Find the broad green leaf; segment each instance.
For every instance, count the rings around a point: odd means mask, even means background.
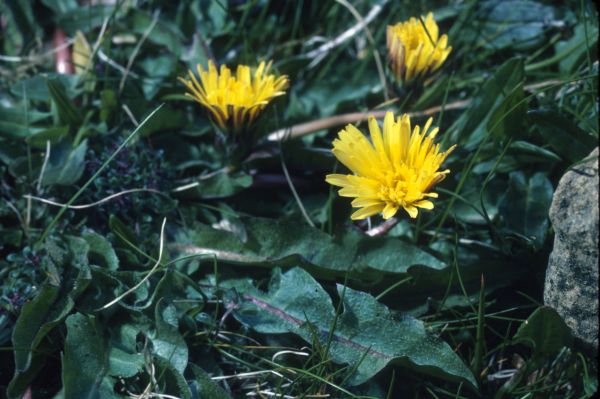
[[[155,313],[155,318],[156,328],[155,333],[150,336],[152,343],[154,353],[169,362],[175,370],[182,374],[187,366],[188,358],[188,348],[185,341],[178,331],[178,322],[177,311],[174,305],[167,303],[164,299],[160,299],[156,304]]]
[[[10,398],[19,398],[30,383],[45,364],[46,356],[36,356],[46,336],[63,321],[75,304],[70,296],[60,296],[60,287],[46,282],[32,301],[25,304],[22,309],[14,328],[12,338],[15,360],[15,373],[8,387],[7,393]]]
[[[550,110],[530,110],[527,115],[529,120],[536,124],[540,134],[552,148],[555,152],[570,162],[576,162],[582,159],[590,153],[598,144],[598,139],[582,130],[569,118],[556,111]]]
[[[59,287],[49,284],[44,284],[34,299],[23,306],[13,332],[13,344],[15,348],[15,367],[17,371],[22,371],[27,369],[31,364],[32,351],[45,335],[63,319],[72,307],[72,303],[65,303],[61,310],[57,312],[52,307],[58,299]]]
[[[102,326],[96,317],[77,313],[68,317],[66,321],[67,333],[62,364],[62,379],[65,399],[94,398],[100,399],[109,398],[115,398],[119,396],[114,392],[112,380],[107,376],[109,363],[109,354]]]
[[[143,354],[135,353],[128,353],[116,345],[112,345],[109,350],[108,359],[109,374],[116,377],[122,377],[127,378],[132,377],[143,370],[145,362]]]
[[[51,353],[55,348],[47,341],[43,341],[36,349],[38,353],[33,354],[31,365],[29,368],[22,372],[15,371],[15,373],[6,390],[6,397],[10,399],[22,399],[25,392],[41,371],[46,367],[47,357],[46,353]]]
[[[11,86],[10,89],[10,93],[21,100],[48,102],[52,99],[47,84],[48,80],[59,81],[64,87],[69,98],[74,98],[79,91],[76,86],[78,81],[78,77],[71,75],[60,74],[52,72],[50,73],[40,74],[24,79],[18,81]]]
[[[148,76],[152,76],[154,78],[145,80],[142,87],[146,100],[151,100],[161,88],[163,84],[163,80],[174,73],[177,61],[179,61],[172,55],[160,55],[152,54],[151,56],[139,61],[138,63]],[[165,118],[168,123],[172,125],[175,121],[180,120],[181,122],[179,128],[183,127],[186,121],[181,110],[177,110],[172,108],[167,111],[167,107],[165,107],[161,112],[167,112],[172,118]],[[174,118],[174,113],[180,114],[178,118]]]
[[[49,140],[51,146],[56,144],[68,135],[69,131],[69,126],[59,126],[47,129],[41,130],[37,132],[30,135],[26,139],[28,143],[37,148],[44,149],[46,148],[46,144]]]
[[[10,397],[20,397],[31,382],[43,368],[47,359],[57,349],[44,338],[53,330],[59,326],[74,306],[74,302],[81,293],[86,290],[91,280],[90,272],[87,266],[87,244],[81,239],[72,237],[69,241],[69,252],[50,240],[46,243],[45,248],[47,255],[42,262],[51,283],[45,283],[36,297],[24,306],[18,319],[13,332],[13,344],[15,348],[15,360],[16,370],[7,392]],[[68,265],[67,260],[74,267],[63,273],[70,278],[65,282],[63,287],[58,288],[61,278],[58,271]]]
[[[166,105],[161,108],[155,115],[151,122],[146,124],[139,132],[139,135],[143,137],[147,137],[159,131],[169,131],[170,135],[172,130],[179,129],[185,126],[186,122],[183,111]]]
[[[193,184],[195,185],[176,193],[177,196],[183,198],[203,198],[208,199],[229,197],[247,188],[252,184],[253,180],[251,176],[242,172],[234,174],[226,171],[221,171],[206,177],[200,176]]]
[[[96,259],[102,260],[98,264],[107,268],[110,270],[117,270],[119,267],[119,260],[110,242],[104,237],[92,231],[87,231],[82,234],[82,238],[85,239],[89,246],[89,254],[92,262]]]
[[[572,337],[569,328],[557,312],[552,308],[548,306],[542,306],[535,310],[521,325],[516,333],[513,337],[513,342],[523,343],[533,348],[536,357],[547,359],[558,354],[563,347],[571,345]]]
[[[173,366],[173,364],[166,359],[158,355],[154,355],[154,363],[156,366],[156,372],[158,385],[161,392],[181,399],[192,399],[192,395],[187,382],[182,373]]]
[[[33,109],[13,104],[11,107],[6,107],[0,104],[0,135],[11,139],[28,137],[41,130],[39,127],[35,127],[34,124],[41,122],[52,115],[49,113],[36,111]]]
[[[524,173],[519,171],[510,174],[509,186],[505,195],[499,205],[499,210],[505,221],[508,228],[531,239],[538,249],[542,246],[546,238],[547,230],[549,226],[548,213],[552,199],[553,189],[552,185],[544,173],[540,172],[534,174],[531,178],[527,179]]]
[[[62,27],[70,36],[74,36],[77,31],[82,31],[84,34],[96,28],[100,28],[104,20],[112,16],[116,5],[109,5],[101,4],[91,5],[91,4],[84,7],[77,7],[73,9],[67,10],[57,16],[57,25]]]
[[[312,108],[318,111],[321,116],[328,116],[352,102],[364,97],[378,86],[380,82],[375,74],[358,75],[359,77],[349,80],[341,74],[336,74],[329,79],[313,82],[311,86],[306,88],[303,92],[298,94],[301,98],[301,104],[297,104],[308,111]],[[355,67],[345,66],[351,68]]]
[[[48,162],[42,178],[42,184],[46,186],[53,185],[59,185],[68,186],[77,182],[81,177],[85,170],[85,158],[87,151],[87,140],[83,140],[75,149],[68,142],[64,142],[52,148]]]
[[[302,222],[256,218],[241,218],[246,231],[246,241],[242,242],[235,233],[215,229],[205,225],[198,225],[191,231],[181,233],[174,248],[190,253],[213,255],[219,260],[235,264],[269,267],[279,266],[290,267],[300,264],[320,278],[331,279],[343,277],[349,272],[351,277],[360,278],[362,282],[375,282],[383,280],[389,275],[404,273],[413,265],[423,265],[433,269],[443,269],[445,264],[430,254],[409,243],[393,238],[371,238],[351,230],[333,237]]]
[[[565,24],[558,17],[554,7],[530,0],[488,0],[481,2],[479,13],[483,15],[480,35],[484,38],[484,47],[497,50],[508,48],[516,50],[527,50],[541,45],[546,42],[546,32],[550,30],[553,25],[560,25]]]
[[[182,44],[184,40],[183,35],[179,30],[177,26],[168,22],[163,18],[158,19],[153,28],[148,35],[148,40],[153,43],[164,47],[178,57],[182,54]],[[132,23],[134,32],[141,35],[145,33],[153,23],[153,18],[147,13],[139,9],[133,9],[132,12],[133,16]]]
[[[64,88],[68,97],[69,98],[73,98],[79,93],[79,89],[76,87],[79,78],[77,76],[53,73],[48,73],[46,74],[39,74],[29,78],[21,80],[12,85],[10,90],[13,95],[23,100],[26,98],[30,101],[36,101],[49,102],[51,98],[50,92],[47,83],[50,80],[59,82]]]
[[[190,367],[193,374],[195,378],[196,388],[198,391],[200,398],[223,399],[230,399],[230,396],[220,387],[214,382],[204,370],[192,363],[190,363]]]
[[[283,274],[276,268],[267,293],[241,286],[239,297],[230,297],[231,306],[235,306],[233,314],[241,322],[261,333],[272,334],[294,333],[310,343],[317,339],[324,347],[331,335],[329,355],[334,362],[357,368],[349,380],[350,385],[358,385],[366,382],[391,362],[422,373],[453,381],[464,381],[476,386],[476,381],[468,368],[446,343],[426,330],[422,322],[409,316],[396,318],[388,308],[378,302],[371,295],[338,285],[337,292],[343,302],[343,311],[337,321],[335,330],[331,331],[335,318],[335,308],[330,297],[323,289],[307,272],[300,268],[294,268]]]
[[[198,28],[203,37],[213,38],[224,34],[235,26],[232,20],[228,18],[230,11],[224,4],[212,1],[200,0],[191,9],[195,18],[199,21]]]
[[[510,153],[519,159],[522,163],[533,162],[557,162],[562,159],[555,153],[547,149],[525,141],[518,140],[512,142],[510,145]]]
[[[55,329],[62,324],[64,320],[72,310],[78,297],[86,290],[92,280],[88,264],[88,251],[89,247],[85,241],[78,237],[66,237],[66,240],[48,239],[44,244],[44,251],[46,255],[42,259],[41,267],[48,276],[48,281],[42,285],[36,297],[24,305],[18,318],[13,331],[13,341],[15,360],[15,374],[9,385],[7,393],[11,397],[19,397],[44,366],[48,357],[53,355],[57,349],[55,343],[51,343],[46,337]]]

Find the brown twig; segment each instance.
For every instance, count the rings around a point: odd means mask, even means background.
[[[277,130],[267,135],[268,141],[279,141],[285,139],[295,138],[299,137],[337,126],[364,121],[373,116],[377,119],[382,119],[388,110],[370,110],[372,111],[350,113],[337,115],[316,120],[299,124],[286,128]],[[412,117],[420,117],[433,115],[438,113],[442,110],[462,109],[468,107],[472,99],[465,99],[452,102],[444,105],[436,106],[420,111],[407,113]],[[532,91],[563,83],[559,80],[552,79],[524,86],[524,91]]]
[[[288,128],[280,129],[269,134],[267,137],[269,141],[277,141],[289,138],[296,138],[322,130],[331,128],[336,126],[359,122],[367,120],[371,115],[378,119],[382,119],[388,110],[371,110],[373,111],[350,113],[337,115],[299,124]],[[461,100],[441,106],[437,106],[421,111],[409,113],[410,117],[419,117],[433,115],[443,110],[460,109],[464,108],[469,105],[471,100]]]
[[[399,221],[397,218],[393,217],[372,228],[366,231],[365,234],[372,237],[380,236],[385,234],[391,230]]]

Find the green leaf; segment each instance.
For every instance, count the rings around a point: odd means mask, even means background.
[[[176,25],[169,23],[164,19],[160,18],[148,35],[148,40],[153,43],[164,47],[178,57],[182,54],[184,38]],[[133,26],[133,31],[141,35],[145,33],[153,22],[153,18],[147,13],[137,8],[132,10],[133,16],[132,22]]]
[[[253,181],[252,176],[241,172],[233,174],[226,171],[221,171],[206,177],[200,177],[195,183],[195,187],[181,191],[177,195],[182,198],[202,198],[206,199],[223,198],[231,196],[241,191],[246,188],[250,187]]]
[[[180,371],[175,368],[172,363],[160,356],[156,355],[154,357],[155,365],[157,366],[156,371],[158,385],[161,387],[160,391],[165,394],[174,395],[179,398],[184,399],[192,399],[192,395],[186,380]]]
[[[36,148],[45,149],[47,140],[48,142],[49,140],[51,145],[55,145],[68,135],[69,131],[69,126],[60,126],[42,130],[30,135],[25,139],[31,146]]]
[[[518,158],[522,163],[533,162],[557,162],[562,159],[555,153],[547,149],[525,141],[518,140],[512,142],[510,146],[510,154]]]
[[[525,97],[522,83],[520,83],[509,93],[502,100],[498,106],[493,111],[487,124],[487,128],[496,142],[505,142],[512,137],[517,137],[522,134],[527,110],[527,104],[523,100]]]
[[[163,84],[163,80],[171,75],[175,72],[176,65],[178,60],[171,54],[167,55],[158,55],[160,56],[152,55],[138,62],[138,65],[146,72],[147,76],[152,76],[152,79],[146,79],[143,83],[142,88],[146,99],[151,100],[161,88]],[[182,127],[186,121],[181,110],[171,109],[167,112],[173,116],[174,111],[181,114],[178,119],[181,120]],[[167,119],[167,122],[173,122],[173,119]],[[167,107],[161,111],[165,112]]]
[[[154,353],[158,355],[169,362],[175,370],[182,374],[187,366],[188,358],[188,348],[185,341],[178,331],[178,325],[177,310],[173,304],[167,304],[163,297],[156,303],[155,314],[156,329],[154,334],[150,336],[153,346]]]
[[[224,34],[235,26],[232,20],[228,17],[230,14],[230,10],[222,3],[210,1],[202,0],[194,4],[191,8],[195,18],[199,21],[198,28],[203,37],[212,38]]]
[[[42,3],[52,10],[56,14],[60,15],[67,12],[71,11],[79,7],[76,0],[42,0]]]
[[[499,67],[492,77],[487,80],[473,99],[468,109],[455,122],[449,129],[451,133],[450,142],[457,143],[465,143],[465,147],[472,148],[477,145],[488,131],[488,123],[494,111],[500,107],[506,109],[506,105],[503,105],[504,98],[516,88],[519,84],[523,82],[525,76],[524,69],[524,63],[522,58],[516,57],[508,60]]]
[[[129,248],[128,243],[136,243],[136,236],[133,230],[128,226],[120,219],[114,215],[110,215],[109,220],[109,227],[112,232],[120,239],[116,240],[126,248]]]
[[[249,290],[243,286],[237,303],[229,304],[234,307],[234,316],[241,322],[261,333],[274,334],[294,333],[308,342],[318,339],[322,345],[326,345],[328,337],[332,337],[329,355],[334,362],[348,365],[357,369],[348,381],[352,386],[366,382],[391,362],[422,373],[453,381],[464,381],[476,386],[476,381],[468,368],[446,343],[426,330],[422,322],[409,316],[396,319],[391,311],[369,294],[338,285],[338,294],[343,301],[343,311],[337,321],[335,331],[330,331],[335,319],[335,310],[331,298],[307,272],[300,268],[294,268],[283,274],[277,268],[270,283],[269,292],[265,293],[255,289]]]
[[[33,124],[44,120],[50,117],[51,113],[40,112],[21,106],[13,104],[11,107],[6,107],[0,104],[0,135],[11,139],[31,136],[36,130],[39,131],[40,129],[33,126]]]
[[[15,326],[13,333],[13,344],[15,348],[15,367],[17,371],[22,371],[28,368],[31,364],[32,351],[41,340],[61,319],[61,313],[67,313],[64,311],[58,314],[58,320],[55,318],[48,323],[47,322],[52,310],[52,306],[58,297],[59,287],[48,284],[44,284],[34,299],[24,305]],[[65,310],[70,308],[67,303]]]
[[[146,124],[139,132],[140,137],[147,137],[157,132],[164,131],[170,131],[184,127],[187,122],[185,118],[184,113],[181,109],[177,109],[166,105],[161,108],[155,115],[151,123]]]
[[[100,260],[99,265],[105,267],[110,270],[117,270],[119,267],[119,260],[110,242],[102,236],[92,231],[87,231],[82,234],[82,238],[84,238],[89,245],[89,253],[92,263],[95,259]]]
[[[230,399],[230,396],[219,386],[214,382],[204,370],[192,363],[190,363],[191,370],[194,375],[196,384],[196,388],[198,392],[200,398],[223,399]]]
[[[114,5],[108,5],[100,4],[98,5],[87,5],[84,7],[77,7],[73,9],[66,10],[57,16],[57,25],[63,28],[69,36],[74,36],[77,31],[79,30],[85,33],[101,26],[105,19],[109,18],[113,14],[115,7]]]
[[[505,195],[499,205],[499,212],[503,216],[508,228],[518,233],[531,239],[535,247],[540,248],[545,241],[549,224],[548,213],[552,199],[553,191],[552,185],[544,173],[539,172],[535,174],[529,179],[526,178],[524,173],[519,171],[510,173],[509,187]]]
[[[30,43],[34,41],[40,34],[41,27],[35,19],[32,8],[32,2],[25,0],[7,0],[4,5],[0,3],[0,10],[6,17],[4,20],[6,25],[3,29],[3,32],[9,33],[11,28],[13,28],[18,37],[9,37],[12,35],[7,35],[2,39],[9,41],[14,41],[13,46],[16,47],[24,53],[29,47]]]
[[[53,79],[48,79],[46,82],[51,98],[56,106],[59,118],[63,123],[67,124],[76,130],[82,123],[83,119],[77,107],[69,97],[63,84],[59,80]]]
[[[562,71],[566,74],[576,73],[577,70],[586,64],[587,52],[589,51],[593,60],[597,59],[598,37],[598,27],[596,22],[591,18],[587,18],[586,20],[582,20],[573,27],[574,34],[565,40],[561,40],[555,44],[556,53],[555,57],[561,60],[559,64]],[[586,37],[586,30],[587,32],[587,40]]]
[[[102,399],[120,397],[114,392],[112,380],[107,376],[108,368],[108,351],[107,344],[102,327],[96,317],[77,313],[68,317],[66,321],[67,334],[62,365],[62,378],[65,399],[94,398]]]
[[[536,124],[539,132],[543,139],[551,146],[554,151],[568,161],[572,162],[576,162],[582,159],[590,153],[598,144],[598,139],[579,128],[571,119],[554,110],[531,110],[527,115],[530,121]]]
[[[24,305],[14,327],[12,339],[15,361],[15,373],[8,387],[7,393],[9,397],[20,397],[29,384],[43,366],[47,355],[41,356],[35,356],[42,344],[44,338],[56,327],[61,323],[73,307],[74,303],[70,296],[60,296],[60,287],[45,282],[34,299]]]
[[[64,88],[68,98],[74,98],[79,92],[77,85],[79,77],[73,75],[69,75],[54,73],[48,73],[46,74],[38,74],[32,77],[18,81],[13,85],[11,86],[10,90],[13,95],[24,100],[26,98],[30,101],[34,101],[49,102],[51,98],[50,92],[47,83],[50,80],[59,82]]]
[[[572,345],[572,337],[569,328],[557,312],[552,308],[548,306],[542,306],[535,310],[521,326],[513,337],[514,342],[522,343],[534,348],[535,357],[548,359],[558,354],[563,347]]]
[[[118,101],[116,93],[114,90],[104,89],[100,94],[100,120],[106,123],[110,120],[118,105]]]
[[[48,162],[42,178],[42,184],[46,186],[53,185],[61,185],[68,186],[77,182],[83,174],[85,169],[85,158],[87,151],[87,140],[83,140],[76,148],[72,148],[71,143],[64,142],[52,148]]]
[[[480,35],[484,37],[484,47],[491,49],[498,50],[509,48],[516,50],[528,50],[546,43],[546,33],[554,25],[565,24],[558,19],[554,7],[530,0],[488,0],[481,3],[480,13],[486,17],[481,19]]]
[[[374,282],[381,281],[392,274],[406,273],[412,265],[423,265],[433,269],[443,269],[446,265],[435,257],[413,245],[397,239],[380,237],[376,238],[368,237],[351,230],[334,237],[303,223],[281,220],[274,220],[259,218],[240,218],[246,230],[246,239],[243,243],[236,233],[215,229],[205,225],[197,225],[194,230],[181,233],[178,239],[179,249],[184,252],[214,255],[218,260],[240,265],[257,265],[265,267],[291,267],[300,264],[319,278],[332,279],[343,277],[349,272],[351,277],[359,278],[363,282]]]
[[[110,347],[108,356],[109,368],[109,374],[113,376],[126,378],[133,377],[144,369],[144,365],[145,363],[143,355],[138,353],[129,353],[117,346],[115,345]]]

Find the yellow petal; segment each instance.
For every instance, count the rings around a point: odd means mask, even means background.
[[[384,208],[382,212],[382,215],[385,220],[389,219],[397,213],[399,206],[396,204],[387,203]]]
[[[422,200],[422,201],[416,202],[415,201],[414,206],[417,207],[430,210],[434,208],[434,204],[430,201],[426,200]]]
[[[408,205],[403,207],[406,212],[408,213],[411,218],[416,218],[418,214],[418,210],[417,208],[413,206]]]
[[[382,203],[380,204],[371,206],[360,209],[355,212],[351,215],[351,219],[354,220],[361,220],[374,215],[381,212],[384,208],[384,204]]]
[[[330,174],[326,176],[326,182],[332,185],[339,186],[343,187],[349,184],[347,175],[339,174]]]

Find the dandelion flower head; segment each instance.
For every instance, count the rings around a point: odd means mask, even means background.
[[[186,95],[191,97],[207,109],[216,123],[224,129],[232,126],[235,131],[252,123],[273,98],[284,95],[288,84],[288,77],[284,75],[278,77],[269,73],[271,62],[267,63],[262,61],[253,73],[248,65],[238,65],[235,75],[226,65],[221,65],[219,71],[212,61],[208,62],[208,70],[204,70],[201,65],[197,66],[198,79],[193,72],[189,69],[187,79],[179,78],[189,91]]]
[[[387,44],[389,64],[397,80],[407,82],[415,78],[425,76],[439,69],[450,53],[453,48],[448,46],[448,38],[445,34],[439,37],[439,29],[431,12],[420,20],[414,17],[407,21],[392,25],[387,27]]]
[[[438,198],[437,193],[431,191],[435,185],[445,178],[449,170],[438,170],[455,146],[444,152],[440,151],[440,145],[433,142],[439,128],[430,129],[433,119],[428,120],[422,129],[417,125],[412,128],[409,116],[405,114],[396,119],[391,111],[384,116],[383,133],[374,117],[369,117],[370,142],[354,125],[349,125],[338,133],[338,138],[333,141],[333,152],[336,158],[353,172],[353,174],[331,174],[326,176],[326,181],[332,185],[342,187],[339,191],[340,196],[354,198],[352,206],[360,209],[354,212],[351,217],[355,221],[381,213],[384,219],[394,216],[401,207],[414,219],[418,214],[418,208],[432,209],[434,205],[428,198]]]

